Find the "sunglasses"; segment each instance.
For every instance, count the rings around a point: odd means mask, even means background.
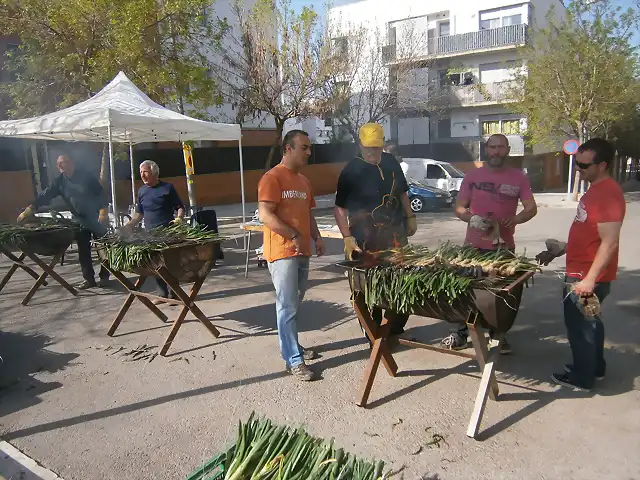
[[[576,161],[575,163],[578,168],[584,170],[585,170],[594,165],[596,165],[600,163],[600,162],[589,163],[585,163]]]

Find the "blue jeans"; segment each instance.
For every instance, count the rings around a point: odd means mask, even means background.
[[[299,308],[307,288],[309,269],[309,257],[298,256],[270,262],[268,266],[276,293],[276,306],[277,326],[281,353],[287,367],[294,367],[303,363],[303,350],[298,341],[297,317]]]
[[[573,293],[569,294],[567,283],[577,283],[581,279],[565,277],[565,285],[563,291],[564,318],[568,337],[573,357],[573,366],[570,378],[583,388],[592,388],[596,376],[604,376],[606,368],[606,363],[603,356],[604,350],[605,329],[600,315],[592,316],[585,316],[578,305],[580,298]],[[594,292],[601,304],[609,294],[611,286],[609,282],[595,284]]]

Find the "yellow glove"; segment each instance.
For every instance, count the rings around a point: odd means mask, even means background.
[[[353,260],[353,252],[363,252],[358,246],[356,240],[352,235],[348,237],[344,237],[344,241],[345,247],[344,249],[346,257],[349,261]]]
[[[104,225],[109,223],[109,221],[107,211],[106,209],[101,209],[99,213],[99,220],[98,218],[99,223],[103,224]]]
[[[415,215],[411,215],[413,216],[407,217],[407,236],[410,237],[414,235],[416,233],[417,229],[417,220]]]
[[[170,224],[177,225],[184,223],[184,221],[183,217],[177,216]]]
[[[17,222],[19,223],[23,222],[26,218],[31,216],[33,212],[31,206],[28,206],[17,218]]]

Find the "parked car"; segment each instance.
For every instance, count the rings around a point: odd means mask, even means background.
[[[453,202],[453,197],[449,192],[413,181],[409,180],[409,189],[408,194],[412,211],[416,212],[435,211],[445,208],[450,208]]]
[[[450,193],[454,198],[460,189],[462,181],[465,174],[450,163],[431,159],[415,158],[403,158],[402,167],[407,179],[413,179],[421,184],[440,189]]]

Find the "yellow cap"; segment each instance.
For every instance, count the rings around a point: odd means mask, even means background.
[[[376,123],[367,123],[362,126],[359,133],[360,139],[362,146],[367,147],[384,147],[384,131],[382,126]]]

